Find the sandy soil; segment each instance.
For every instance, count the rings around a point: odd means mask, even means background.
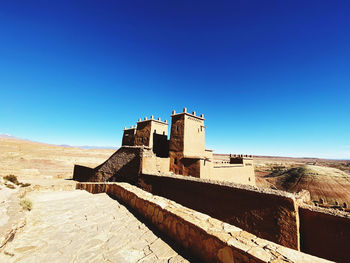
[[[46,144],[16,139],[0,138],[0,176],[11,174],[15,175],[21,179],[36,178],[68,178],[72,177],[74,164],[79,164],[91,167],[95,167],[103,162],[116,151],[112,149],[86,149],[70,147],[65,147]]]

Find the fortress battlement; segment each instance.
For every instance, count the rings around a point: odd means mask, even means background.
[[[185,108],[184,107],[183,112],[178,113],[177,114],[175,110],[172,111],[172,115],[169,116],[171,117],[175,117],[181,115],[187,115],[187,116],[196,118],[204,121],[205,120],[204,118],[204,114],[202,114],[199,116],[197,116],[195,111],[191,112],[193,113],[191,114],[187,112],[187,108]]]

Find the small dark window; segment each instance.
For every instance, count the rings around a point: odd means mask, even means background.
[[[251,178],[249,176],[248,181],[251,181]]]
[[[163,135],[165,135],[165,131],[163,131]]]
[[[154,133],[156,133],[156,129],[155,128]]]
[[[177,158],[174,158],[174,163],[176,166],[177,162]]]
[[[179,128],[178,130],[178,126],[176,126],[176,130],[178,133]]]

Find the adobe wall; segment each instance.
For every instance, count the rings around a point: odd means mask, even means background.
[[[231,183],[215,182],[197,178],[177,176],[159,176],[142,174],[139,178],[139,186],[153,194],[165,197],[187,207],[206,214],[228,223],[239,227],[260,237],[291,248],[298,249],[299,245],[298,227],[297,212],[295,204],[295,197],[291,194],[279,191],[264,189],[259,189],[248,186],[236,185]]]
[[[141,162],[143,153],[147,149],[144,147],[140,147],[126,146],[122,147],[115,153],[105,162],[103,164],[96,168],[96,178],[95,182],[108,181],[124,181],[133,183],[137,181],[137,177],[141,170]]]
[[[155,196],[127,183],[78,183],[76,188],[86,190],[92,193],[98,193],[105,192],[113,196],[132,209],[160,231],[175,241],[183,248],[191,254],[196,256],[203,262],[223,262],[227,263],[240,262],[248,262],[252,263],[265,262],[329,262],[276,244],[259,238],[241,229],[218,220],[206,215],[182,206],[172,201],[161,197]]]
[[[171,129],[169,145],[169,151],[172,152],[183,152],[184,146],[184,131],[183,126],[184,128],[184,122],[183,118],[180,117],[182,116],[174,116],[173,118],[172,116]]]
[[[205,132],[204,119],[201,118],[197,116],[187,114],[183,114],[184,122],[184,156],[196,156],[203,157],[205,153],[204,154],[205,148]]]
[[[152,146],[151,144],[151,140],[152,138],[150,137],[152,133],[151,132],[151,122],[147,120],[139,122],[138,121],[137,125],[134,142],[135,147],[136,146],[141,146],[143,145],[148,146]]]
[[[212,159],[201,159],[200,162],[200,178],[208,179],[212,178],[212,173],[214,172],[213,167],[213,163]]]
[[[169,152],[170,162],[170,171],[180,175],[187,176],[200,177],[201,170],[200,169],[200,160],[198,159],[194,159],[184,158],[183,154],[180,152]],[[175,158],[177,161],[176,165],[175,163]]]
[[[143,153],[142,164],[142,173],[156,174],[163,173],[168,173],[169,171],[169,166],[170,158],[165,158],[157,157],[152,151],[148,151]]]
[[[153,152],[159,157],[164,157],[162,158],[169,157],[169,142],[167,136],[168,135],[156,134],[158,133],[154,133],[152,134],[153,142]],[[169,170],[169,167],[168,168]]]
[[[301,248],[302,251],[308,253],[321,257],[339,262],[349,262],[350,234],[350,216],[349,214],[338,211],[331,212],[331,210],[314,207],[302,206],[304,207],[299,207]]]
[[[246,166],[238,164],[214,164],[213,170],[209,177],[207,177],[203,176],[202,178],[214,180],[226,181],[234,183],[242,184],[246,184],[255,186],[256,185],[255,181],[255,177],[254,170],[253,166]]]
[[[143,152],[148,150],[144,147],[124,146],[116,151],[110,158],[100,165],[93,169],[91,168],[76,165],[74,169],[73,178],[74,180],[82,182],[95,182],[118,181],[124,181],[132,183],[136,183],[137,181],[138,175],[141,171],[141,163]]]
[[[73,176],[73,180],[81,182],[87,182],[92,181],[94,174],[95,173],[93,168],[91,168],[79,165],[74,165]]]
[[[131,128],[129,129],[124,129],[123,134],[122,142],[122,146],[132,146],[134,145],[135,133],[135,128]]]

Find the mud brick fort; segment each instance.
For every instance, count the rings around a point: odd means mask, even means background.
[[[94,193],[104,192],[121,201],[178,245],[204,262],[329,262],[328,260],[340,262],[349,262],[350,226],[350,213],[312,206],[308,190],[293,194],[282,191],[256,187],[252,155],[232,155],[226,160],[215,160],[212,150],[205,149],[205,128],[203,115],[197,116],[195,112],[189,113],[185,107],[182,113],[172,112],[171,119],[170,137],[168,137],[168,123],[152,116],[138,121],[136,125],[124,130],[121,147],[105,162],[94,168],[75,165],[73,179],[77,181],[77,189],[82,189]]]
[[[253,162],[252,156],[235,155],[230,158],[229,162],[217,161],[213,160],[213,150],[205,149],[205,127],[203,114],[197,117],[195,112],[188,113],[185,107],[182,113],[177,113],[173,111],[171,117],[171,128],[170,139],[168,139],[168,124],[166,121],[162,122],[160,118],[156,119],[152,115],[150,119],[145,118],[144,120],[139,119],[136,126],[133,126],[129,129],[124,129],[124,133],[122,142],[122,146],[145,146],[152,150],[158,160],[154,162],[164,164],[159,166],[158,172],[165,173],[169,171],[179,175],[190,176],[201,178],[220,180],[255,185]],[[150,164],[143,167],[147,170],[153,166],[146,161],[145,164]]]

